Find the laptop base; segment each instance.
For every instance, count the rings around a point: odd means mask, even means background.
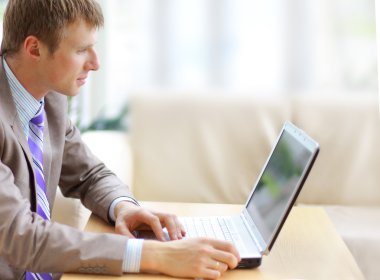
[[[262,259],[263,258],[248,258],[246,259],[241,259],[241,260],[238,265],[237,268],[249,269],[250,268],[255,268],[261,265]]]

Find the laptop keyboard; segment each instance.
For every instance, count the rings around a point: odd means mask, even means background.
[[[242,239],[232,222],[228,217],[181,217],[180,219],[185,229],[187,237],[208,237],[228,241],[234,244],[240,253],[245,251],[245,247]]]

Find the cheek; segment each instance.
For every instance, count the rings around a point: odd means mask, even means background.
[[[50,72],[50,76],[53,81],[57,82],[61,81],[62,82],[67,82],[71,80],[76,79],[78,75],[81,71],[81,67],[82,67],[80,62],[70,59],[72,60],[63,60],[55,66],[55,69]]]

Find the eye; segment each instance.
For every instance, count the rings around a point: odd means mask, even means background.
[[[77,52],[81,54],[81,53],[85,53],[87,50],[87,48],[83,48],[85,49],[79,49]]]

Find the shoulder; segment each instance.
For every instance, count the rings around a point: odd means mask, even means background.
[[[46,118],[48,122],[49,126],[49,131],[53,132],[54,130],[54,135],[60,135],[60,136],[64,135],[67,128],[69,122],[68,113],[68,108],[67,103],[68,105],[67,97],[62,94],[54,92],[51,92],[45,96],[45,107]],[[52,134],[49,136],[53,137]]]
[[[68,104],[67,97],[62,94],[54,92],[51,92],[45,96],[45,110],[48,116],[56,118],[58,117],[58,118],[62,117],[66,118],[68,109],[67,104]]]
[[[45,97],[45,106],[55,108],[53,109],[62,110],[66,110],[67,102],[67,96],[64,95],[56,92],[49,92]],[[66,106],[63,106],[64,105]]]
[[[0,118],[0,143],[1,147],[5,146],[3,145],[4,141],[4,125],[3,120],[4,119]]]
[[[1,148],[4,147],[4,140],[6,133],[5,134],[6,126],[7,128],[5,121],[6,123],[6,118],[2,109],[2,106],[0,106],[0,142]],[[8,127],[10,127],[9,124]]]

